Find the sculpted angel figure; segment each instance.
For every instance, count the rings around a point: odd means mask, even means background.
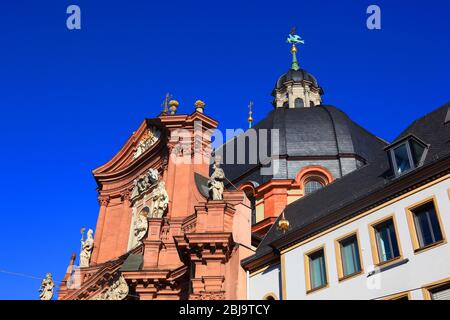
[[[92,235],[94,230],[90,229],[89,229],[87,233],[87,237],[86,240],[83,240],[83,235],[81,241],[80,263],[80,267],[89,267],[89,264],[92,251],[94,243],[94,240]]]
[[[45,278],[43,279],[39,290],[40,294],[40,300],[51,300],[54,290],[54,281],[53,281],[51,273],[47,273]]]
[[[165,188],[165,182],[161,181],[154,190],[153,195],[152,218],[162,218],[162,217],[168,206],[169,200],[168,194]]]
[[[151,185],[158,181],[159,179],[159,172],[155,169],[152,168],[148,170],[147,178],[148,180],[148,184]]]
[[[223,200],[224,184],[225,175],[223,169],[221,168],[216,164],[213,165],[214,171],[208,181],[209,195],[211,200]]]
[[[148,226],[148,220],[147,220],[149,212],[149,208],[145,207],[137,217],[137,218],[134,223],[134,235],[136,239],[136,242],[139,243],[143,238],[147,232]]]

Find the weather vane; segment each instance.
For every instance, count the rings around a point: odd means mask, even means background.
[[[297,51],[297,49],[296,45],[299,44],[303,44],[305,43],[303,39],[298,35],[296,33],[296,29],[297,28],[293,27],[287,39],[287,42],[291,44],[292,62],[292,64],[291,69],[296,70],[300,70],[296,55]]]

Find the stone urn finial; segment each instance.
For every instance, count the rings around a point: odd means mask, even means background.
[[[177,114],[176,113],[177,109],[179,105],[179,102],[176,100],[170,100],[169,103],[169,110],[171,115]]]
[[[195,103],[196,111],[200,113],[203,113],[204,111],[205,102],[204,102],[201,100],[197,100]]]

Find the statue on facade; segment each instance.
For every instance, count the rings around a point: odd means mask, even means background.
[[[169,200],[168,194],[165,188],[165,183],[162,181],[160,181],[157,186],[153,191],[152,196],[152,213],[151,217],[154,218],[162,218],[168,206]]]
[[[137,197],[151,188],[154,184],[158,182],[159,178],[159,174],[158,170],[152,168],[151,167],[146,174],[134,180],[134,187],[131,195],[131,199],[133,199]]]
[[[148,207],[145,207],[138,215],[134,223],[134,234],[136,241],[136,243],[140,243],[140,242],[144,237],[147,232],[148,228],[148,219],[149,211],[150,211]]]
[[[117,281],[116,281],[104,292],[91,299],[96,300],[122,300],[126,298],[129,292],[129,288],[127,283],[126,282],[126,281],[122,275],[120,275],[120,276]]]
[[[214,171],[208,181],[209,195],[210,199],[213,200],[223,200],[224,184],[225,176],[224,172],[222,168],[220,168],[218,163],[214,163],[213,167]]]
[[[93,234],[93,230],[91,229],[88,230],[86,240],[83,239],[84,231],[84,227],[82,230],[81,246],[80,259],[80,267],[89,267],[89,265],[90,259],[94,244]]]
[[[40,294],[40,300],[51,300],[53,296],[54,288],[54,281],[53,281],[51,273],[47,273],[45,278],[42,280],[41,285],[39,290]]]

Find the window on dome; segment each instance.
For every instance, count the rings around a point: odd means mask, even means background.
[[[299,98],[296,98],[295,101],[295,108],[302,108],[304,107],[304,103],[303,99]]]
[[[311,179],[307,181],[304,186],[305,192],[306,195],[314,192],[320,189],[324,186],[323,183],[318,180],[314,179]]]

